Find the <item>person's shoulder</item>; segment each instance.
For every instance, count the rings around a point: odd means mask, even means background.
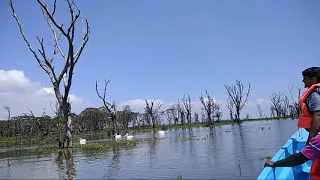
[[[318,88],[316,88],[313,90],[311,90],[313,91],[309,94],[315,96],[320,96],[320,88],[316,87]]]
[[[316,88],[313,90],[312,91],[309,95],[307,99],[310,100],[311,99],[318,98],[316,99],[320,98],[320,88]]]
[[[310,111],[312,112],[315,111],[319,111],[320,109],[320,88],[317,88],[313,90],[310,94],[307,99],[307,103]]]

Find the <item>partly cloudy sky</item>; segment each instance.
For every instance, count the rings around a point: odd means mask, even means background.
[[[111,80],[107,95],[111,100],[115,100],[120,108],[128,103],[136,111],[141,111],[145,105],[144,100],[153,98],[164,104],[163,109],[167,108],[185,93],[191,94],[195,111],[200,111],[199,94],[207,90],[216,101],[222,104],[223,118],[229,118],[225,103],[226,99],[225,84],[234,84],[236,79],[241,80],[246,88],[251,84],[252,90],[247,106],[242,111],[243,118],[248,112],[251,118],[259,115],[257,105],[260,104],[265,115],[270,116],[270,108],[269,96],[273,93],[283,92],[288,95],[288,85],[300,86],[302,79],[301,72],[307,68],[318,65],[320,56],[319,45],[320,40],[319,1],[311,3],[292,2],[289,9],[286,4],[267,1],[258,1],[245,7],[242,2],[229,3],[225,1],[188,1],[181,3],[145,1],[140,3],[125,3],[118,1],[98,1],[94,3],[87,1],[77,1],[77,5],[89,23],[91,31],[89,40],[75,69],[71,91],[72,111],[78,113],[87,107],[98,107],[102,105],[97,96],[94,87],[97,80],[101,89],[104,77]],[[53,115],[50,104],[56,100],[47,76],[40,68],[21,36],[18,26],[6,1],[0,1],[0,21],[3,22],[0,31],[0,100],[0,119],[4,118],[4,111],[1,107],[6,105],[11,107],[13,116],[31,110],[37,115],[41,115],[45,107],[49,115]],[[43,38],[48,57],[52,55],[53,36],[36,1],[15,1],[14,5],[26,35],[33,48],[38,52],[39,44],[36,37]],[[67,3],[59,3],[55,17],[59,24],[69,24],[68,19]],[[75,34],[75,48],[78,48],[82,37],[81,25],[77,24]],[[62,64],[61,57],[57,56],[54,61],[55,70],[60,73]],[[62,46],[65,52],[69,51],[66,46]],[[61,43],[65,44],[66,40],[62,39]]]
[[[9,106],[11,109],[12,116],[15,116],[24,113],[28,112],[28,109],[32,110],[35,115],[41,115],[45,108],[48,115],[53,115],[53,112],[50,106],[50,104],[54,105],[55,100],[55,96],[52,87],[43,87],[40,82],[34,82],[29,79],[25,75],[23,71],[19,70],[0,70],[0,107]],[[269,116],[269,112],[270,103],[268,100],[260,99],[255,99],[249,101],[245,108],[243,109],[242,116],[245,116],[248,112],[250,115],[250,117],[258,117],[258,110],[257,105],[260,104],[262,108],[265,115]],[[72,108],[74,113],[79,113],[87,107],[97,107],[101,104],[92,104],[89,100],[84,97],[79,97],[73,94],[70,94],[70,99],[72,103]],[[136,111],[142,111],[145,106],[145,100],[141,99],[134,99],[121,102],[117,102],[119,109],[126,105],[130,105],[131,108]],[[228,118],[228,113],[227,109],[225,105],[225,100],[215,100],[222,105],[223,118]],[[197,100],[194,100],[193,105],[193,109],[199,112],[202,107],[201,103]],[[176,102],[165,102],[161,100],[156,100],[155,103],[159,103],[163,104],[162,109],[168,108],[171,104]],[[2,107],[0,110],[0,119],[4,119],[6,115],[6,111]]]

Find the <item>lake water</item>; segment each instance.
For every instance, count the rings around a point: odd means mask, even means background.
[[[182,175],[182,179],[256,179],[262,170],[265,161],[262,157],[273,156],[297,129],[297,120],[273,120],[271,121],[262,121],[246,122],[240,125],[228,125],[212,128],[200,128],[171,130],[167,130],[164,138],[160,138],[152,133],[147,133],[135,134],[134,136],[138,138],[155,138],[155,140],[150,142],[139,142],[136,147],[128,148],[112,148],[103,152],[76,152],[72,155],[64,154],[66,158],[60,153],[37,156],[14,157],[10,159],[10,167],[7,166],[7,158],[0,159],[0,177],[8,179],[73,179],[121,179],[176,179],[178,175]],[[84,137],[93,140],[97,140],[91,137]]]

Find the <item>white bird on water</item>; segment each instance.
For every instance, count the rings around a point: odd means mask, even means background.
[[[121,138],[122,136],[117,134],[117,133],[114,135],[116,140]]]
[[[159,129],[157,133],[159,134],[160,138],[164,138],[165,132],[166,131],[160,130]]]
[[[79,141],[81,145],[86,144],[86,139],[79,138]]]
[[[128,134],[127,132],[125,136],[127,140],[131,140],[133,137],[133,136]]]

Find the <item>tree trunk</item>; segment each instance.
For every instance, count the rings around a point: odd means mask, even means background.
[[[71,112],[70,114],[70,104],[68,102],[64,102],[62,107],[63,111],[63,119],[66,124],[65,127],[65,136],[63,140],[63,148],[72,148],[72,139],[71,126],[72,120],[70,116]]]
[[[233,120],[233,112],[231,111],[229,111],[230,115],[230,120]]]
[[[240,109],[237,109],[236,112],[237,115],[236,120],[237,123],[240,123]]]
[[[211,125],[213,125],[212,120],[211,114],[208,114],[208,123],[209,127]]]
[[[155,129],[155,125],[156,123],[155,118],[152,114],[151,119],[152,117],[152,122],[153,124],[152,123],[153,131]]]
[[[114,134],[119,133],[116,129],[116,115],[115,117],[112,113],[111,117],[112,123],[113,128],[112,126],[112,135],[116,135]]]

